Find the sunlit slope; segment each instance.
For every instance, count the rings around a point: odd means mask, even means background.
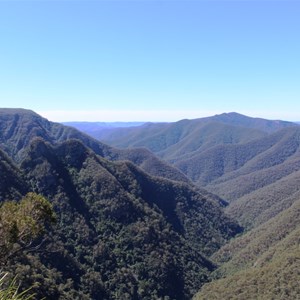
[[[195,299],[298,299],[300,292],[299,280],[300,276],[300,200],[298,200],[288,209],[284,211],[266,223],[254,229],[242,236],[233,240],[223,247],[213,256],[213,260],[220,264],[220,268],[216,272],[217,277],[225,276],[225,278],[217,280],[204,286],[201,290],[195,297]]]

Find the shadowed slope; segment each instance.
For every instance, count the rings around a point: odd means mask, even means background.
[[[190,120],[183,120],[171,123],[148,123],[138,126],[126,128],[116,128],[110,129],[107,133],[104,128],[98,132],[94,132],[93,136],[110,144],[122,148],[145,147],[167,160],[177,162],[184,158],[186,159],[190,156],[208,149],[214,146],[224,144],[237,144],[265,136],[269,133],[272,133],[280,129],[297,125],[295,123],[282,121],[274,121],[257,118],[252,118],[236,113],[226,113],[205,118]]]
[[[2,200],[15,199],[19,199],[21,195],[24,195],[28,191],[28,187],[23,177],[22,172],[16,167],[8,156],[0,149],[0,172],[1,176],[0,185],[0,204]]]
[[[24,158],[24,150],[34,138],[39,137],[52,144],[70,139],[78,139],[100,156],[105,157],[111,160],[131,160],[136,164],[140,165],[148,172],[156,176],[164,176],[170,179],[188,182],[188,180],[183,173],[159,159],[149,151],[145,149],[119,150],[104,144],[73,128],[56,123],[50,122],[32,111],[21,109],[0,109],[0,147],[11,157],[18,163]],[[152,168],[152,164],[156,164],[156,168]]]
[[[135,299],[156,298],[168,296],[175,299],[187,299],[206,281],[214,266],[205,256],[213,253],[231,237],[241,230],[239,226],[226,217],[216,201],[200,194],[186,184],[148,175],[130,162],[111,162],[97,155],[77,140],[72,140],[53,146],[39,138],[31,143],[24,153],[25,158],[20,165],[32,190],[45,196],[53,202],[58,218],[58,225],[54,232],[50,233],[54,242],[49,244],[48,252],[36,257],[37,272],[46,267],[41,263],[46,261],[48,272],[60,272],[61,291],[56,290],[53,276],[48,279],[51,289],[44,288],[36,289],[38,293],[52,299],[65,299],[66,288],[68,280],[72,280],[71,292],[83,299],[119,299],[121,295],[127,299]],[[94,291],[87,281],[92,281],[98,288]],[[27,265],[33,263],[31,258],[27,258]],[[19,274],[27,274],[26,268]],[[86,298],[79,296],[81,291]]]

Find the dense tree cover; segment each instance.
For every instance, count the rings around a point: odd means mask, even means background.
[[[54,229],[49,229],[43,248],[37,252],[29,252],[9,260],[6,269],[11,275],[18,274],[24,288],[31,287],[38,300],[44,297],[50,299],[189,299],[203,283],[208,281],[211,272],[215,267],[207,257],[215,251],[231,237],[241,230],[239,226],[224,215],[218,199],[210,198],[209,193],[202,194],[188,184],[150,176],[128,161],[116,163],[103,158],[77,140],[69,140],[61,144],[51,141],[45,142],[42,138],[32,139],[26,148],[19,149],[22,159],[16,170],[27,188],[50,199],[57,215],[57,223]]]
[[[192,152],[201,148],[206,149],[217,144],[226,143],[238,143],[263,136],[267,133],[271,133],[283,128],[295,125],[294,123],[281,121],[272,121],[263,119],[247,117],[237,113],[225,113],[210,117],[191,120],[183,120],[172,123],[147,123],[140,126],[136,126],[128,128],[101,128],[92,130],[84,124],[74,124],[75,127],[84,132],[86,132],[94,137],[107,143],[119,147],[146,147],[156,153],[160,153],[166,158],[170,159],[174,150],[179,152],[173,156],[176,159],[183,154]]]
[[[220,264],[219,268],[215,273],[216,278],[225,277],[205,285],[195,297],[195,299],[298,299],[300,292],[299,279],[300,281],[300,251],[299,247],[300,243],[300,199],[293,206],[278,215],[266,223],[241,236],[230,242],[213,255],[214,260]]]
[[[204,285],[197,297],[201,299],[265,299],[295,299],[298,294],[299,268],[299,193],[298,186],[300,170],[299,155],[300,133],[299,128],[287,128],[271,134],[266,133],[292,124],[249,119],[235,114],[218,115],[213,121],[208,118],[203,122],[184,120],[175,124],[147,124],[143,125],[156,139],[151,140],[161,150],[160,155],[171,155],[170,160],[179,166],[175,157],[181,157],[181,169],[193,180],[207,187],[211,192],[193,186],[182,173],[153,156],[147,149],[129,150],[120,150],[104,145],[75,130],[48,121],[31,112],[26,111],[0,110],[0,145],[4,152],[0,152],[0,174],[8,179],[8,184],[0,184],[0,199],[18,199],[30,190],[51,200],[57,216],[57,224],[48,230],[43,247],[37,252],[22,252],[6,262],[5,269],[13,277],[16,273],[22,280],[22,288],[31,287],[37,299],[144,299],[189,299]],[[224,215],[222,206],[228,203],[209,193],[214,191],[231,202],[226,209],[228,214],[237,218],[251,231],[233,240],[218,250],[228,240],[242,230],[231,218]],[[157,177],[151,176],[133,164],[138,165]],[[165,127],[157,135],[157,125]],[[197,132],[202,135],[198,139],[192,132]],[[130,131],[132,140],[137,133]],[[19,207],[19,202],[11,206]],[[207,284],[213,278],[217,280]]]
[[[247,228],[251,228],[263,223],[275,216],[289,207],[296,201],[299,199],[300,195],[299,185],[300,175],[300,170],[275,182],[260,189],[254,191],[240,198],[231,204],[227,209],[227,213],[237,219]]]
[[[293,123],[250,118],[232,113],[195,120],[183,120],[175,123],[155,124],[145,124],[140,127],[117,129],[111,134],[110,139],[112,144],[125,147],[140,146],[145,146],[155,152],[178,168],[190,179],[199,186],[204,187],[232,204],[227,207],[228,214],[239,221],[244,227],[249,228],[265,222],[291,205],[298,197],[298,180],[300,168],[300,128]]]
[[[177,170],[158,159],[145,148],[133,150],[129,149],[119,150],[105,145],[90,138],[74,129],[50,122],[29,111],[0,110],[0,125],[2,130],[0,140],[4,150],[18,162],[25,154],[25,149],[35,136],[39,136],[52,144],[71,138],[77,138],[97,154],[112,160],[129,160],[138,165],[151,174],[179,181],[190,182],[183,173],[200,186],[204,186],[211,192],[232,203],[228,208],[228,212],[233,218],[237,218],[242,225],[249,228],[266,221],[293,203],[297,196],[297,173],[300,169],[300,156],[299,151],[300,129],[289,122],[281,122],[250,118],[232,113],[196,120],[184,120],[174,123],[152,124],[144,124],[138,138],[129,130],[130,139],[134,140],[144,138],[155,144],[153,137],[160,133],[160,139],[168,146],[163,152],[182,172]],[[271,132],[281,128],[285,128],[267,136],[265,132]],[[262,134],[263,138],[256,138]],[[169,148],[171,153],[166,153]],[[261,132],[257,136],[256,131]],[[138,130],[139,126],[133,129]]]
[[[215,147],[208,151],[203,152],[200,157],[191,159],[189,164],[186,165],[187,169],[183,168],[184,165],[179,166],[191,179],[195,180],[211,192],[216,194],[231,203],[226,210],[232,217],[237,219],[245,227],[250,228],[265,222],[277,214],[290,206],[297,198],[299,193],[298,188],[298,182],[300,163],[300,130],[297,126],[281,130],[262,139],[257,140],[244,144],[226,146],[222,145]]]
[[[213,282],[207,285],[193,298],[194,300],[207,299],[211,299],[218,300],[225,299],[229,300],[234,299],[288,299],[299,299],[300,289],[299,281],[300,277],[299,271],[300,265],[300,258],[299,245],[296,247],[290,248],[280,256],[276,257],[272,261],[265,265],[260,267],[253,267],[239,272],[231,276]],[[298,232],[299,237],[300,232]]]
[[[0,146],[15,162],[19,163],[25,158],[25,148],[27,148],[34,138],[39,137],[52,144],[65,141],[72,138],[80,140],[97,154],[111,160],[122,160],[127,159],[142,167],[147,172],[155,176],[162,176],[173,180],[188,181],[182,172],[156,157],[151,152],[143,149],[119,150],[104,144],[73,128],[56,123],[50,122],[32,111],[21,109],[0,109]],[[152,164],[156,164],[156,168],[152,168]]]
[[[22,194],[24,194],[27,190],[26,184],[22,177],[22,175],[20,171],[13,163],[5,153],[0,149],[0,172],[1,176],[0,185],[0,202],[10,197],[14,199],[18,199]]]
[[[300,126],[286,128],[262,138],[252,140],[244,143],[224,145],[220,144],[195,154],[186,159],[175,162],[175,165],[191,178],[194,181],[202,185],[212,184],[214,185],[244,175],[281,164],[296,153],[299,146],[298,142],[299,138]]]
[[[29,150],[27,159],[23,161],[22,166],[33,189],[52,199],[63,227],[56,229],[55,247],[61,246],[55,251],[68,253],[71,257],[67,259],[71,271],[66,270],[52,262],[53,266],[65,276],[64,281],[72,274],[73,283],[88,297],[97,299],[103,297],[119,299],[120,295],[129,299],[153,299],[167,296],[173,299],[189,298],[203,282],[207,281],[209,273],[215,267],[203,256],[211,253],[241,229],[224,216],[217,202],[203,198],[187,185],[149,176],[129,162],[112,163],[97,156],[77,141],[70,141],[54,148],[37,139]],[[93,280],[98,287],[95,291],[84,283]],[[44,259],[51,262],[51,256]],[[73,274],[79,274],[75,278]]]

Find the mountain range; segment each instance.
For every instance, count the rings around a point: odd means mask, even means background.
[[[210,257],[211,261],[219,266],[212,276],[214,280],[203,287],[194,299],[298,299],[300,275],[299,270],[300,253],[299,248],[300,224],[299,219],[300,179],[299,175],[300,159],[300,126],[294,122],[275,121],[253,118],[234,113],[229,113],[196,120],[182,120],[178,122],[165,124],[146,124],[133,128],[116,128],[108,134],[103,131],[96,134],[105,142],[122,148],[145,147],[184,173],[194,184],[215,194],[230,204],[225,208],[226,213],[246,228],[246,233],[233,239]]]
[[[1,173],[3,180],[0,186],[0,202],[9,199],[19,200],[22,195],[30,191],[43,195],[52,203],[57,216],[57,224],[47,232],[45,248],[37,253],[25,253],[20,257],[6,263],[5,268],[13,274],[17,274],[25,288],[32,285],[37,298],[58,299],[173,299],[189,299],[205,282],[209,281],[211,273],[217,266],[208,258],[231,238],[242,231],[241,227],[224,213],[224,201],[195,186],[178,170],[159,159],[147,149],[119,150],[104,144],[70,127],[50,122],[31,111],[18,109],[0,109],[0,137]]]
[[[0,170],[3,179],[0,183],[0,201],[7,199],[19,199],[30,190],[43,195],[53,204],[58,220],[54,228],[49,228],[43,250],[36,253],[27,253],[7,263],[6,268],[21,277],[24,288],[33,285],[37,298],[60,299],[191,299],[194,294],[196,299],[298,299],[300,275],[299,271],[300,195],[299,183],[300,165],[299,147],[300,143],[300,126],[292,122],[264,120],[231,113],[193,120],[183,120],[172,123],[147,123],[134,127],[102,129],[92,137],[71,127],[49,121],[31,111],[19,109],[0,109]],[[99,136],[106,137],[101,142],[94,138]]]
[[[300,163],[299,149],[300,139],[300,128],[298,124],[290,122],[275,120],[275,121],[249,117],[235,113],[226,113],[216,116],[192,120],[183,120],[172,123],[156,123],[127,128],[116,128],[103,140],[111,145],[128,149],[134,149],[133,147],[145,147],[167,162],[175,167],[199,187],[203,188],[232,204],[227,208],[228,214],[235,218],[245,227],[249,228],[266,221],[293,203],[298,196],[297,191],[298,172]],[[105,131],[100,131],[103,136],[105,136]]]

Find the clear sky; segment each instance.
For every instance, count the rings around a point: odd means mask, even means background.
[[[184,118],[193,118],[234,111],[253,116],[300,121],[300,0],[264,1],[246,0],[234,1],[195,0],[159,1],[144,0],[126,1],[90,1],[0,0],[0,107],[21,107],[31,109],[54,121],[173,121]]]

